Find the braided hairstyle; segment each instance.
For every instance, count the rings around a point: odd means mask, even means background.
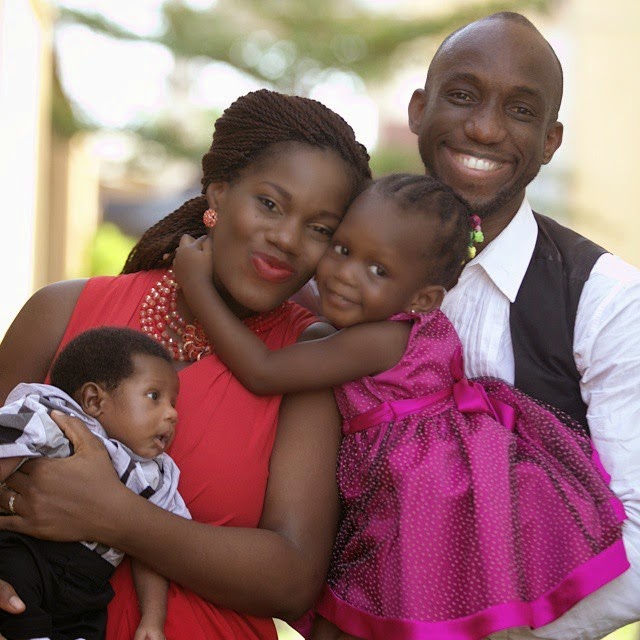
[[[399,173],[386,176],[375,181],[370,190],[394,201],[399,208],[409,213],[418,213],[434,220],[436,232],[430,246],[425,246],[425,257],[429,263],[429,283],[440,285],[448,290],[456,284],[466,259],[469,240],[469,220],[470,212],[467,206],[448,186],[429,176]]]
[[[350,170],[353,184],[352,198],[356,196],[370,180],[369,156],[364,146],[356,141],[353,130],[342,117],[319,102],[308,98],[287,95],[264,89],[245,94],[231,104],[216,121],[211,147],[202,160],[203,176],[202,181],[204,195],[210,183],[236,180],[244,168],[270,154],[280,151],[284,143],[304,144],[321,149],[332,149],[343,159]],[[205,234],[207,230],[202,221],[202,215],[208,207],[206,197],[202,195],[190,200],[146,231],[127,258],[122,273],[131,273],[169,266],[182,234],[188,234],[197,237]]]

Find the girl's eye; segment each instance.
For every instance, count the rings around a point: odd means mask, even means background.
[[[334,251],[340,255],[341,255],[345,256],[349,254],[348,248],[346,246],[338,244],[334,244],[333,249]]]
[[[374,276],[379,277],[383,277],[387,276],[387,271],[382,267],[378,265],[370,265],[369,270]]]
[[[155,401],[157,401],[159,397],[159,393],[156,391],[151,391],[146,394],[149,398]]]
[[[262,205],[270,211],[272,211],[276,210],[277,206],[273,201],[268,198],[264,197],[258,197],[258,199]]]

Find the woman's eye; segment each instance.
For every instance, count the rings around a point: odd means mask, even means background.
[[[332,237],[335,231],[334,229],[321,225],[314,225],[311,227],[313,231],[317,233],[328,237]]]
[[[146,394],[149,398],[155,401],[158,400],[159,396],[159,393],[155,391],[151,391]]]
[[[334,244],[333,249],[337,254],[345,256],[349,254],[348,248],[346,246],[339,244]]]
[[[383,277],[387,276],[387,271],[382,267],[378,265],[370,265],[369,270],[374,276],[379,277]]]

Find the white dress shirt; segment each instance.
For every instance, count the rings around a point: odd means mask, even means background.
[[[583,600],[556,621],[536,630],[514,629],[490,636],[503,639],[546,638],[560,640],[594,640],[640,618],[640,331],[640,271],[610,253],[598,259],[583,289],[577,312],[574,336],[574,355],[577,369],[581,375],[581,395],[588,408],[587,417],[594,446],[611,478],[611,487],[623,503],[628,517],[623,530],[626,551],[632,566],[626,573]],[[457,329],[464,348],[466,372],[471,377],[486,375],[495,376],[514,383],[514,358],[509,325],[510,304],[515,300],[533,252],[537,237],[537,225],[526,198],[510,225],[465,267],[458,284],[446,294],[442,308]]]

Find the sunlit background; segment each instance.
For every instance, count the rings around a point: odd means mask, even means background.
[[[0,0],[0,221],[4,246],[0,254],[3,294],[0,316],[0,337],[32,291],[55,280],[118,271],[130,247],[143,230],[199,191],[199,159],[209,146],[215,118],[238,96],[263,86],[317,98],[344,116],[371,153],[374,173],[421,169],[414,138],[406,125],[406,106],[413,89],[423,85],[427,65],[443,36],[463,23],[496,10],[518,10],[534,21],[555,48],[565,70],[566,93],[560,116],[565,125],[565,142],[551,164],[545,167],[529,191],[534,207],[565,222],[635,264],[640,266],[639,183],[636,166],[640,139],[636,105],[640,103],[639,49],[640,5],[636,0],[517,0],[506,2],[415,0],[60,0]],[[616,637],[636,638],[637,630],[629,628]]]

